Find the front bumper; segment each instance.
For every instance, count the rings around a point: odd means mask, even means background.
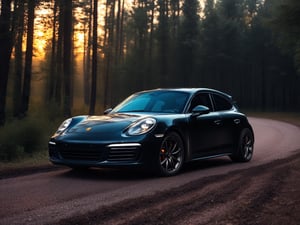
[[[146,140],[138,142],[119,142],[105,143],[101,142],[65,141],[50,140],[48,145],[49,151],[49,159],[53,164],[64,165],[72,167],[80,166],[91,167],[101,167],[146,166],[153,163],[157,156],[161,143],[161,138],[154,137],[150,140]]]

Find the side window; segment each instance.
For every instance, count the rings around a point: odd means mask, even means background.
[[[226,99],[223,97],[219,95],[213,94],[213,97],[215,105],[215,111],[219,111],[230,110],[232,108],[232,104]]]
[[[194,108],[198,105],[203,105],[207,107],[212,111],[213,108],[212,107],[211,101],[209,96],[210,95],[206,93],[202,93],[197,95],[192,99],[189,110],[189,112],[192,112],[193,108]]]

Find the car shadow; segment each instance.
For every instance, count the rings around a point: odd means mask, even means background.
[[[181,173],[186,173],[193,172],[199,170],[203,170],[211,168],[215,168],[223,166],[231,165],[234,163],[227,157],[219,157],[221,158],[216,158],[201,160],[193,161],[185,164],[183,168]]]
[[[65,178],[79,179],[86,180],[116,180],[121,181],[123,180],[125,181],[138,180],[155,179],[162,178],[157,175],[141,169],[139,168],[100,168],[78,169],[70,169],[65,170],[58,175]],[[232,161],[225,157],[221,157],[223,158],[218,158],[202,160],[186,163],[182,169],[181,174],[184,173],[184,174],[192,172],[199,171],[211,168],[219,167],[224,166],[231,165]]]
[[[122,180],[127,181],[134,180],[138,180],[154,178],[156,176],[155,175],[145,172],[142,171],[138,169],[122,168],[100,168],[78,169],[71,169],[71,168],[60,174],[60,176],[62,176],[66,178],[75,178],[87,180],[116,180],[120,181]]]

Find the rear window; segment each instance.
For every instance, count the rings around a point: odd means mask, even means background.
[[[215,111],[223,111],[232,109],[233,106],[232,105],[227,99],[219,95],[213,94],[214,103],[215,107]]]

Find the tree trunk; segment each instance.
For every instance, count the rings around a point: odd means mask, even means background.
[[[15,66],[14,79],[13,101],[13,113],[14,117],[18,117],[19,115],[21,105],[22,87],[22,82],[23,62],[23,58],[22,45],[24,30],[24,1],[15,1],[15,16],[16,30],[15,57],[15,63],[14,68]]]
[[[160,64],[160,77],[161,75],[160,83],[161,87],[166,87],[168,83],[168,63],[167,59],[169,47],[168,44],[168,31],[169,27],[168,20],[168,1],[166,0],[163,0],[159,1],[159,23],[158,27],[159,31],[159,44]]]
[[[121,13],[121,0],[116,0],[117,2],[117,9],[116,26],[116,34],[115,43],[114,64],[117,65],[118,65],[119,61],[119,57],[120,41],[120,29],[121,25],[120,27]]]
[[[53,13],[53,28],[52,33],[51,48],[51,52],[50,67],[48,79],[47,102],[51,102],[51,101],[55,100],[55,96],[57,85],[56,87],[57,75],[56,71],[57,63],[56,53],[57,51],[57,40],[56,36],[57,22],[57,11],[58,5],[57,0],[54,0]]]
[[[32,65],[33,47],[34,24],[34,20],[35,0],[28,0],[28,11],[27,32],[26,51],[25,58],[24,77],[23,86],[22,99],[20,115],[25,117],[29,107],[29,105],[31,87]]]
[[[107,21],[106,28],[108,29],[107,48],[106,54],[105,57],[106,65],[104,77],[104,107],[106,108],[110,106],[112,102],[112,95],[111,91],[112,85],[111,86],[112,79],[111,74],[112,76],[112,64],[113,56],[114,36],[115,16],[115,0],[113,0],[111,4],[108,0],[108,4],[106,7],[109,7],[109,13]]]
[[[92,32],[92,28],[93,4],[93,0],[90,0],[89,3],[90,7],[88,13],[88,33],[87,37],[85,36],[85,40],[87,38],[86,45],[84,45],[88,47],[87,48],[85,51],[84,72],[84,102],[86,105],[90,105],[91,89],[91,68],[90,70],[91,64],[91,52]]]
[[[94,0],[93,15],[93,44],[92,48],[93,52],[92,53],[92,77],[91,90],[90,105],[89,114],[92,115],[95,113],[96,95],[97,91],[96,86],[97,88],[97,46],[98,26],[98,22],[97,24],[98,16],[98,0]]]
[[[71,70],[72,60],[72,26],[73,22],[72,11],[72,0],[65,0],[63,5],[64,23],[64,28],[63,49],[63,65],[64,87],[64,116],[69,117],[71,116],[71,106],[72,98],[71,100],[72,95],[71,91],[72,81],[71,76],[72,68]]]
[[[63,77],[60,75],[63,74],[63,46],[64,28],[65,24],[64,23],[64,1],[56,0],[55,0],[59,6],[59,12],[58,25],[59,23],[58,32],[57,42],[56,55],[56,59],[55,74],[54,72],[55,78],[55,90],[54,88],[55,94],[55,102],[59,105],[61,105],[62,101],[62,89]]]
[[[124,51],[124,22],[125,6],[125,0],[123,0],[122,5],[121,15],[120,28],[120,38],[119,45],[120,43],[119,52],[120,63],[123,63]]]
[[[0,60],[1,64],[0,69],[0,126],[4,125],[6,116],[5,113],[6,102],[7,86],[9,70],[10,60],[12,48],[12,36],[10,23],[11,15],[11,0],[2,0],[1,3],[0,27]]]
[[[150,60],[152,60],[152,54],[153,44],[154,40],[153,42],[154,37],[153,39],[154,27],[154,18],[155,10],[155,6],[154,2],[150,3],[151,5],[151,9],[150,24],[150,28],[149,43],[149,51],[148,55]]]

